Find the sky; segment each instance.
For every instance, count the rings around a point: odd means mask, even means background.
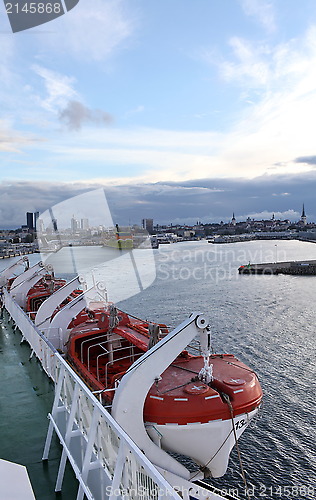
[[[234,211],[237,221],[250,217],[259,219],[275,217],[299,220],[304,202],[308,221],[316,221],[315,191],[316,185],[316,146],[314,125],[316,113],[316,4],[314,0],[169,0],[80,0],[76,6],[64,15],[46,24],[17,33],[12,33],[4,5],[0,4],[0,227],[17,227],[25,223],[25,212],[45,210],[57,203],[87,191],[104,187],[114,222],[139,223],[142,218],[153,218],[156,224],[229,221]]]

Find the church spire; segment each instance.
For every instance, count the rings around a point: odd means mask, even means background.
[[[304,203],[303,206],[301,218],[301,222],[304,224],[302,225],[306,225],[307,221],[306,222],[306,217]]]

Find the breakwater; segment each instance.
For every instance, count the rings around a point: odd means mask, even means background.
[[[277,274],[300,275],[316,275],[316,260],[307,260],[305,261],[298,261],[280,262],[257,264],[253,264],[243,265],[238,268],[239,274],[272,274],[277,275]]]

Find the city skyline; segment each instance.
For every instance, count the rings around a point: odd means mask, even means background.
[[[203,223],[221,221],[228,222],[235,211],[236,220],[246,220],[247,218],[264,219],[271,218],[274,213],[277,219],[288,219],[293,222],[300,219],[303,201],[307,210],[308,223],[316,220],[313,178],[302,176],[299,181],[299,188],[293,191],[293,181],[283,182],[278,183],[276,178],[271,181],[263,180],[234,182],[230,180],[213,183],[209,181],[195,185],[186,184],[182,186],[171,184],[165,184],[163,188],[159,184],[143,186],[141,192],[139,186],[112,187],[105,190],[107,200],[114,220],[121,224],[129,224],[138,223],[144,218],[154,218],[158,224],[193,224],[200,219]],[[55,186],[50,190],[48,185],[43,185],[39,188],[19,183],[18,187],[14,184],[2,191],[0,185],[0,202],[1,226],[5,229],[16,228],[24,222],[22,214],[27,211],[42,212],[54,205],[75,196],[94,191],[81,186],[71,186],[65,185]],[[8,199],[12,203],[4,203]],[[93,186],[94,190],[100,186]]]
[[[162,1],[153,3],[142,0],[81,0],[76,9],[54,21],[49,31],[45,25],[16,35],[11,32],[4,5],[0,11],[2,49],[0,59],[1,86],[0,147],[1,158],[0,199],[0,224],[9,227],[18,226],[19,213],[43,211],[60,202],[90,189],[105,187],[111,211],[118,222],[129,217],[133,222],[152,217],[162,223],[191,223],[195,220],[229,220],[233,210],[242,220],[248,217],[265,218],[275,213],[279,219],[298,220],[303,199],[307,207],[310,220],[316,220],[314,197],[316,182],[313,119],[316,106],[316,6],[313,0],[278,2],[274,0],[201,0],[198,4],[189,0]]]
[[[59,227],[58,223],[58,219],[54,219],[46,228],[39,212],[32,213],[30,212],[26,212],[26,225],[21,224],[21,228],[25,227],[30,231],[36,231],[38,225],[39,232],[42,233],[52,229],[52,224],[54,225],[56,231],[70,231],[73,233],[77,231],[87,231],[95,228],[90,226],[88,217],[78,217],[74,213],[69,221],[69,225],[65,224],[63,227]],[[270,218],[262,219],[256,219],[248,216],[247,219],[235,218],[235,213],[233,210],[231,219],[227,221],[209,221],[207,222],[197,221],[193,224],[186,224],[189,226],[197,225],[218,224],[224,223],[225,224],[231,224],[235,226],[241,223],[252,221],[260,222],[261,221],[287,221],[298,224],[303,222],[303,226],[316,223],[312,220],[308,220],[305,209],[305,205],[303,202],[300,218],[295,221],[291,221],[288,219],[281,220],[276,217],[274,212]],[[172,227],[172,225],[176,226],[176,224],[161,224],[157,221],[151,218],[143,218],[140,222],[131,224],[130,226],[134,225],[146,229],[151,233],[154,227],[166,225]],[[103,229],[107,229],[104,226]]]

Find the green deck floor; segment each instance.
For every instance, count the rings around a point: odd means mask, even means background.
[[[58,499],[71,500],[76,498],[78,487],[78,483],[69,464],[67,464],[63,485],[62,493],[57,494],[54,492],[61,452],[61,447],[55,434],[54,436],[48,462],[41,461],[48,425],[47,413],[51,411],[54,395],[54,387],[35,358],[29,359],[31,351],[27,343],[20,343],[21,335],[19,331],[15,332],[5,317],[0,323],[0,458],[19,463],[26,466],[31,481],[35,496],[37,500],[54,500]],[[0,493],[0,500],[3,500]]]

